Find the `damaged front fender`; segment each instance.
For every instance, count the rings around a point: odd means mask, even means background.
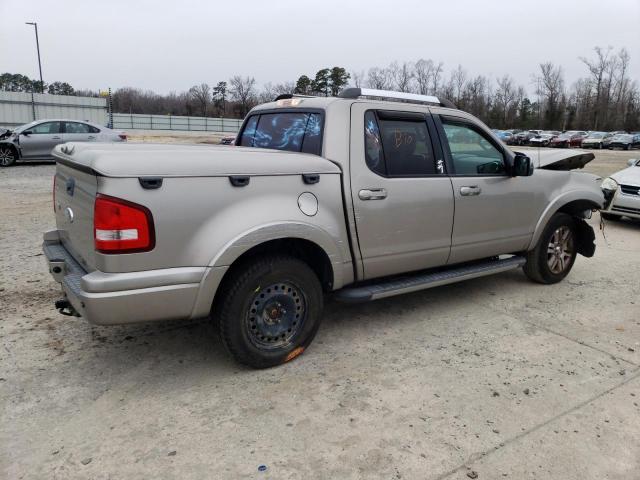
[[[582,255],[589,258],[595,254],[596,245],[595,244],[595,233],[592,227],[582,218],[575,218],[575,222],[577,242],[577,251]]]

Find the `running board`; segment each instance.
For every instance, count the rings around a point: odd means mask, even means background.
[[[378,283],[349,287],[337,291],[335,295],[338,301],[353,303],[364,302],[449,284],[519,268],[525,264],[526,260],[523,256],[513,256],[508,258],[495,260],[489,260],[479,263],[468,265],[453,267],[449,269],[431,273],[421,273],[411,276],[396,277],[390,280],[383,280]]]

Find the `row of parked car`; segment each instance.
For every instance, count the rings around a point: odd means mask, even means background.
[[[567,131],[563,132],[555,131],[531,130],[493,130],[496,135],[508,145],[524,145],[548,147],[572,148],[618,149],[629,150],[635,148],[640,148],[640,132],[635,132],[629,133],[622,131],[609,132],[595,131]]]

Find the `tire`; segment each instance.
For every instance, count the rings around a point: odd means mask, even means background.
[[[319,329],[323,306],[323,293],[320,281],[311,268],[301,260],[287,255],[272,255],[250,259],[234,269],[222,287],[214,312],[218,322],[221,339],[229,353],[240,363],[256,368],[266,368],[280,365],[296,358],[309,346]]]
[[[620,221],[621,219],[621,217],[620,216],[604,212],[600,212],[601,217],[606,220],[611,221]]]
[[[8,167],[14,165],[16,161],[16,153],[12,148],[8,147],[0,147],[0,167]]]
[[[527,277],[533,281],[544,284],[556,284],[566,277],[574,264],[577,253],[577,243],[575,222],[571,216],[563,213],[557,213],[550,219],[535,248],[526,254],[526,262],[523,269]]]

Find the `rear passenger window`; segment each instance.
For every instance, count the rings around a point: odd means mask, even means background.
[[[243,146],[309,153],[317,155],[321,155],[322,118],[319,113],[301,112],[283,112],[281,113],[269,113],[253,115],[248,119],[241,136],[240,145]]]
[[[81,134],[90,133],[90,126],[86,124],[75,122],[65,122],[65,132],[71,134]]]
[[[384,176],[397,177],[435,175],[444,173],[442,166],[438,167],[435,161],[427,128],[426,120],[403,120],[401,114],[392,119],[388,119],[386,114],[382,119],[373,111],[366,111],[365,116],[365,159],[368,166],[374,172]]]

